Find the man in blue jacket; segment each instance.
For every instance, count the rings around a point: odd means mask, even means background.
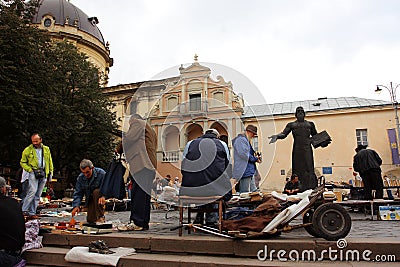
[[[77,179],[72,205],[73,206],[72,215],[73,217],[78,212],[83,211],[82,200],[85,195],[85,207],[87,210],[87,223],[94,223],[98,222],[101,223],[105,221],[104,212],[105,208],[104,206],[106,202],[104,197],[100,191],[100,188],[103,182],[106,173],[103,169],[95,167],[91,161],[87,159],[83,159],[80,164],[80,168],[81,172]]]
[[[261,158],[255,155],[255,152],[250,142],[257,134],[257,127],[253,125],[248,125],[245,130],[245,132],[240,134],[232,140],[234,152],[233,178],[237,181],[235,182],[240,182],[239,187],[240,192],[251,192],[256,190],[254,179],[254,177],[256,170],[256,163],[261,163]]]

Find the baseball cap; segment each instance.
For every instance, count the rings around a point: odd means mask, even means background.
[[[213,128],[211,128],[207,130],[206,133],[210,133],[214,134],[218,137],[219,136],[219,132],[215,129]]]

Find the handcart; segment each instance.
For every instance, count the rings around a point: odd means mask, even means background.
[[[304,227],[309,234],[315,237],[323,238],[327,240],[337,240],[347,236],[351,229],[351,218],[346,209],[334,202],[335,198],[333,192],[327,190],[324,183],[313,190],[308,190],[297,195],[299,201],[292,203],[287,207],[281,210],[279,214],[272,219],[260,232],[224,231],[220,231],[212,227],[189,223],[180,225],[171,230],[181,228],[196,230],[212,234],[223,237],[232,238],[267,238],[279,235],[282,233],[291,231],[295,229]],[[300,215],[302,215],[302,223],[294,224],[290,224]],[[276,194],[275,198],[279,198],[283,195]]]

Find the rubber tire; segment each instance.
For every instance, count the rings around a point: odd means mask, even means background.
[[[313,213],[314,215],[314,210],[315,209],[311,208],[307,210],[303,213],[303,224],[310,223],[312,223]],[[315,237],[320,237],[316,230],[317,229],[314,229],[314,224],[307,226],[304,227],[307,232],[311,235]]]
[[[335,241],[339,239],[343,238],[347,236],[351,229],[351,218],[346,209],[338,204],[334,203],[326,203],[319,206],[315,211],[312,217],[312,221],[314,228],[319,236],[327,240],[331,241]]]

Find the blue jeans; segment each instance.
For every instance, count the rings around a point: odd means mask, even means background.
[[[37,179],[32,172],[32,173],[29,174],[29,183],[26,191],[26,195],[23,201],[22,207],[22,211],[27,214],[30,215],[35,215],[40,199],[43,189],[46,183],[46,178]]]
[[[246,177],[242,177],[240,180],[239,189],[241,193],[246,192],[254,192],[258,189],[257,188],[255,184],[255,181],[254,176],[250,176]]]

